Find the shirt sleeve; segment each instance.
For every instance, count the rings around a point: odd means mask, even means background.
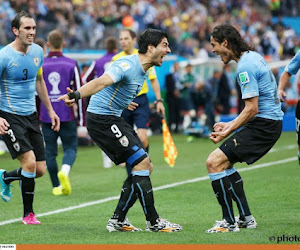
[[[253,68],[254,67],[246,67],[240,67],[237,73],[237,79],[240,86],[241,87],[242,99],[247,99],[255,97],[260,95],[259,94],[258,83],[256,74]]]
[[[298,51],[296,55],[292,58],[291,62],[286,66],[285,71],[286,71],[292,75],[295,75],[298,71],[300,67],[300,51]]]
[[[126,74],[132,70],[132,64],[128,61],[122,60],[120,59],[114,62],[110,65],[108,67],[105,71],[105,73],[109,75],[113,80],[114,83],[122,81],[126,76]]]

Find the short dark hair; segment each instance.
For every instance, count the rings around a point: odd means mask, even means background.
[[[217,25],[213,30],[211,34],[211,35],[218,43],[222,43],[225,39],[228,41],[229,48],[232,50],[236,57],[240,57],[242,52],[252,50],[254,50],[252,46],[247,43],[241,36],[237,29],[231,25],[227,24],[223,24],[221,25]]]
[[[48,38],[47,38],[50,45],[55,49],[61,49],[63,47],[64,39],[63,35],[61,31],[56,29],[56,30],[51,31],[48,36]]]
[[[117,48],[117,42],[116,38],[111,36],[112,37],[108,37],[105,41],[105,46],[108,53],[114,52]]]
[[[30,18],[34,18],[31,15],[23,10],[17,14],[14,18],[11,23],[11,27],[12,29],[14,28],[19,29],[21,25],[20,23],[20,19],[23,17]]]
[[[46,44],[45,40],[42,38],[36,38],[35,41],[35,43],[39,45],[40,47],[44,48]]]
[[[157,29],[153,29],[149,28],[142,33],[138,42],[139,47],[139,51],[137,51],[141,54],[145,54],[147,52],[149,44],[150,45],[152,45],[156,47],[162,40],[163,38],[167,38],[168,40],[168,36],[166,32]]]
[[[129,32],[130,35],[133,40],[135,37],[136,39],[137,35],[133,30],[129,29],[122,29],[120,32],[120,33],[125,31]]]

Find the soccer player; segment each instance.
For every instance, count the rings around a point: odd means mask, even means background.
[[[0,52],[0,85],[1,89],[0,104],[0,134],[2,134],[5,142],[13,159],[17,158],[20,162],[21,168],[8,172],[2,169],[0,172],[1,196],[4,201],[8,202],[11,198],[10,183],[15,180],[20,180],[21,191],[24,211],[22,222],[24,224],[41,224],[36,218],[33,209],[33,204],[35,185],[35,177],[39,177],[43,175],[46,169],[44,142],[42,134],[39,127],[39,122],[35,104],[35,92],[36,90],[47,111],[50,119],[51,127],[54,131],[59,131],[60,123],[59,119],[52,107],[42,75],[42,66],[44,59],[43,49],[38,45],[33,43],[36,32],[36,24],[32,16],[21,10],[12,21],[12,31],[16,37],[14,41],[3,48]]]
[[[253,216],[250,211],[244,191],[242,178],[233,166],[237,162],[245,162],[250,165],[255,162],[263,156],[269,151],[279,138],[281,133],[283,113],[281,107],[275,78],[271,70],[263,58],[249,46],[234,27],[230,25],[225,24],[216,26],[211,33],[211,41],[212,51],[221,57],[222,61],[226,64],[233,60],[237,62],[237,79],[241,89],[242,97],[245,102],[245,107],[241,113],[233,120],[229,122],[219,122],[214,125],[214,132],[211,133],[210,138],[215,144],[223,140],[233,133],[233,135],[224,141],[221,146],[213,151],[207,158],[206,164],[210,178],[212,182],[212,186],[218,201],[222,208],[223,216],[222,221],[216,221],[215,225],[206,231],[207,233],[224,232],[237,232],[241,228],[256,228],[257,224]],[[239,214],[236,221],[233,212],[232,203],[232,199],[237,203]],[[243,126],[237,133],[235,131]]]
[[[299,50],[286,67],[285,70],[281,76],[279,82],[278,90],[279,92],[280,99],[283,103],[286,99],[286,96],[285,89],[290,80],[291,76],[297,74],[297,73],[300,68],[300,52]],[[299,163],[300,165],[300,106],[299,99],[297,104],[296,111],[296,129],[297,135],[298,151],[298,155]]]
[[[134,110],[129,110],[127,109],[123,110],[122,116],[125,120],[128,123],[132,126],[136,125],[137,129],[137,133],[146,150],[147,154],[149,151],[149,144],[147,132],[148,131],[150,111],[149,106],[149,102],[147,96],[148,88],[147,81],[145,78],[142,88],[133,101],[140,105]],[[119,36],[119,40],[121,47],[123,51],[122,51],[113,57],[112,61],[115,61],[124,56],[129,55],[137,54],[139,50],[135,48],[137,37],[135,32],[129,29],[125,29],[120,32]],[[148,71],[148,77],[149,79],[156,98],[156,111],[164,116],[165,114],[165,110],[161,96],[160,87],[157,77],[156,72],[154,67],[150,67]],[[131,171],[131,168],[127,166],[126,167],[129,175]]]
[[[92,63],[87,70],[82,79],[84,84],[85,83],[95,78],[97,78],[101,76],[104,72],[107,67],[111,62],[113,57],[116,54],[118,46],[117,45],[117,40],[113,37],[108,37],[105,42],[106,48],[107,53],[103,56],[97,60],[93,61]],[[110,158],[102,151],[103,161],[104,168],[108,168],[112,167],[112,162]]]
[[[153,191],[150,179],[150,173],[152,169],[152,164],[145,150],[141,141],[133,129],[121,116],[123,110],[127,108],[134,109],[137,105],[132,101],[140,91],[147,76],[148,69],[154,65],[161,66],[164,57],[171,52],[169,46],[166,33],[159,30],[152,29],[148,29],[142,33],[139,42],[139,49],[138,53],[130,56],[126,56],[115,61],[107,68],[102,76],[91,81],[86,84],[77,91],[73,92],[69,89],[67,94],[58,99],[63,101],[68,105],[72,105],[77,100],[92,95],[87,111],[87,128],[91,137],[96,144],[117,164],[124,162],[132,167],[132,174],[130,174],[124,183],[118,205],[112,217],[108,220],[107,229],[109,232],[118,231],[141,231],[135,227],[126,219],[126,215],[129,209],[133,204],[130,197],[137,195],[143,208],[143,211],[146,217],[146,230],[151,231],[174,232],[183,229],[180,225],[169,222],[159,217],[154,204],[154,200]]]
[[[61,102],[57,102],[57,98],[64,92],[67,87],[71,88],[73,90],[79,89],[82,85],[79,68],[75,60],[65,57],[62,52],[65,45],[63,34],[58,30],[54,30],[49,33],[47,41],[47,45],[49,48],[49,54],[45,59],[43,65],[43,74],[48,92],[48,94],[54,110],[58,115],[61,122],[59,131],[53,131],[51,128],[51,121],[48,115],[45,105],[41,104],[40,113],[40,119],[46,147],[46,163],[53,187],[52,192],[53,195],[71,195],[71,186],[69,178],[69,173],[75,161],[77,154],[77,125],[82,126],[84,125],[84,109],[82,100],[79,100],[77,104],[77,112],[74,111],[73,107],[68,107]],[[58,165],[56,159],[58,152],[57,140],[59,136],[61,139],[64,153],[62,161],[61,171],[58,172]]]

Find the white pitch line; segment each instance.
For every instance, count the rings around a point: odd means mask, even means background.
[[[290,145],[289,145],[278,148],[273,148],[268,152],[271,153],[272,153],[284,150],[288,150],[298,148],[298,145],[294,144]]]
[[[103,203],[114,200],[118,200],[120,196],[114,196],[103,199],[89,202],[83,203],[79,205],[69,207],[52,211],[46,212],[47,213],[36,214],[37,217],[41,217],[56,214],[73,210],[90,206]],[[260,164],[244,168],[237,170],[240,172],[248,171],[261,168],[277,165],[287,163],[292,161],[296,161],[299,157],[290,157],[292,158],[287,158],[282,160]],[[161,186],[153,188],[154,191],[161,190],[178,186],[191,183],[203,181],[209,179],[208,175],[203,177],[200,177],[180,182],[178,182]],[[16,219],[12,219],[0,222],[0,226],[8,224],[11,224],[22,220],[22,218],[18,218]]]

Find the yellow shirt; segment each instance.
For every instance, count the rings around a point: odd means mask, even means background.
[[[157,78],[156,72],[154,66],[152,66],[148,71],[148,76],[149,80],[152,80]],[[145,80],[141,90],[138,94],[137,96],[144,94],[146,94],[148,91],[147,81]],[[115,55],[112,59],[112,61],[115,61],[120,58],[128,55],[123,51]],[[131,54],[136,54],[138,53],[138,49],[134,49],[133,53]]]
[[[40,67],[37,73],[37,76],[39,76],[43,74],[43,72],[42,67]]]

